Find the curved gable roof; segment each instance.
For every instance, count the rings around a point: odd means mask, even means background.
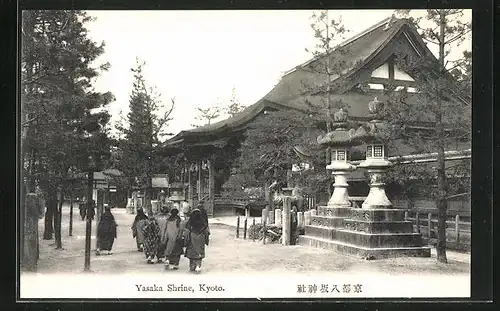
[[[324,56],[318,56],[304,63],[285,73],[277,85],[259,101],[234,116],[218,122],[181,132],[166,142],[167,145],[182,141],[185,136],[198,136],[213,135],[228,130],[234,130],[240,128],[252,120],[268,107],[278,109],[283,108],[303,110],[309,109],[302,99],[312,93],[308,85],[314,85],[316,90],[318,85],[324,85],[327,79],[326,75],[310,69],[312,66],[324,60]],[[346,66],[340,76],[334,77],[332,85],[339,97],[346,89],[338,87],[342,83],[350,87],[354,80],[351,78],[374,58],[397,36],[403,33],[410,44],[418,55],[433,55],[424,42],[412,24],[407,19],[399,19],[387,18],[340,44],[341,49],[335,50],[332,55],[336,62],[343,62]],[[365,108],[352,115],[354,116],[366,116]]]

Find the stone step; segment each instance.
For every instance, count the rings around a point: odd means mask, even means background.
[[[400,209],[362,209],[356,208],[351,210],[350,216],[349,218],[354,220],[369,221],[404,221],[404,215],[406,210]]]
[[[369,260],[398,257],[431,257],[431,250],[429,246],[415,247],[384,247],[374,248],[364,247],[317,237],[309,236],[299,236],[298,244],[300,245],[332,250],[347,255]]]
[[[335,230],[336,229],[323,226],[307,225],[309,226],[305,226],[305,235],[319,237],[327,239],[333,239],[335,236]]]
[[[368,233],[343,229],[337,229],[335,235],[335,239],[342,242],[369,248],[381,248],[404,247],[418,247],[423,245],[421,234],[415,233]]]
[[[341,208],[334,207],[336,208],[324,206],[320,206],[319,208],[318,206],[318,216],[340,217],[350,217],[350,213],[352,209],[351,207],[339,207]]]
[[[413,225],[411,221],[391,221],[393,222],[381,221],[376,222],[370,221],[358,220],[348,219],[343,220],[343,227],[348,230],[354,231],[358,231],[368,233],[413,233]]]
[[[333,227],[338,228],[342,228],[344,225],[344,221],[345,217],[329,216],[313,216],[311,220],[311,225],[320,226]]]

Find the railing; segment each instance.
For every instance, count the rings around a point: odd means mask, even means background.
[[[471,246],[471,221],[462,221],[460,215],[454,215],[454,216],[454,220],[446,220],[446,233],[447,247],[452,249],[469,251]],[[436,213],[427,213],[425,217],[420,216],[423,214],[417,210],[415,211],[407,211],[405,214],[405,219],[413,222],[414,231],[422,234],[422,236],[428,240],[428,243],[433,245],[437,243],[438,225],[438,221]],[[453,215],[446,215],[449,217]]]

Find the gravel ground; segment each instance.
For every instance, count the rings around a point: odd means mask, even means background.
[[[236,239],[233,226],[211,222],[211,240],[206,252],[206,258],[203,262],[204,274],[233,272],[248,274],[266,271],[273,273],[284,272],[288,273],[314,274],[325,272],[360,273],[364,272],[397,275],[410,274],[444,274],[467,275],[470,271],[470,265],[465,259],[467,255],[457,256],[449,255],[449,264],[439,264],[435,258],[396,258],[372,261],[366,261],[346,256],[330,251],[301,246],[284,246],[277,244],[270,244],[264,245],[260,242],[250,240]],[[112,209],[119,227],[112,255],[95,256],[95,236],[92,237],[91,270],[96,273],[117,274],[130,274],[154,272],[163,270],[163,265],[147,265],[143,253],[136,251],[135,242],[132,237],[130,228],[134,215],[127,215],[123,209]],[[69,208],[65,207],[63,211],[62,241],[63,249],[59,250],[55,249],[54,240],[41,240],[40,249],[40,257],[37,274],[68,273],[83,273],[85,236],[85,222],[79,218],[78,209],[74,208],[73,236],[68,236],[69,228]],[[182,257],[178,274],[188,270],[188,260]],[[43,237],[43,218],[38,225]],[[92,234],[95,235],[95,223],[93,223]]]

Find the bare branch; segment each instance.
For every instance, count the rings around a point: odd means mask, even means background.
[[[463,36],[471,31],[469,28],[468,30],[464,30],[462,31],[457,35],[450,39],[446,41],[445,40],[445,44],[449,44],[453,42],[458,40],[463,37]]]

